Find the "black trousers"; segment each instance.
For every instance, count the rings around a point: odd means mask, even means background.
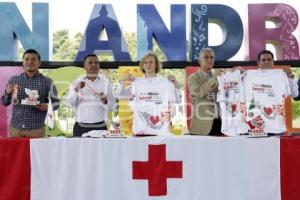
[[[84,133],[94,130],[107,130],[106,124],[103,120],[102,122],[92,123],[84,123],[76,122],[73,128],[73,136],[76,137],[81,137]]]
[[[221,132],[221,119],[219,118],[217,118],[213,120],[213,123],[212,128],[208,135],[215,136],[221,136],[225,135]]]

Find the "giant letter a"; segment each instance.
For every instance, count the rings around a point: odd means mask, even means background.
[[[111,5],[109,4],[96,4],[91,15],[89,23],[86,29],[86,31],[82,41],[77,55],[76,60],[82,60],[87,54],[96,53],[103,53],[112,52],[115,60],[124,61],[131,61],[130,56],[128,52],[127,46],[121,32],[119,25],[117,21]],[[100,40],[102,34],[104,30],[106,30],[108,41]]]

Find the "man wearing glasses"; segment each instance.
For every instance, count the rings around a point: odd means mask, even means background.
[[[190,134],[201,135],[222,135],[221,130],[221,121],[219,117],[219,111],[218,106],[216,102],[216,97],[218,89],[218,85],[217,76],[218,70],[214,74],[212,69],[214,65],[215,53],[211,48],[203,48],[200,52],[198,61],[200,65],[199,70],[188,78],[189,88],[191,96],[192,110],[192,118],[190,128]]]

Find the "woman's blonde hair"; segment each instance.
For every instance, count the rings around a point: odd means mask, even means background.
[[[156,74],[160,72],[161,66],[160,62],[157,56],[157,55],[152,52],[148,52],[150,53],[145,54],[140,61],[140,62],[139,66],[141,71],[144,73],[145,73],[145,69],[144,71],[143,67],[146,58],[153,56],[151,57],[154,57],[155,61],[155,72]]]

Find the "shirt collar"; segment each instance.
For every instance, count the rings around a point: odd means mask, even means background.
[[[89,80],[87,76],[84,76],[83,79],[86,80],[92,81],[90,79]],[[98,75],[96,79],[93,81],[97,80],[101,80],[101,77]]]
[[[212,77],[212,75],[213,74],[209,73],[206,72],[202,70],[199,72],[202,72],[207,79],[208,77],[208,79]]]
[[[24,78],[31,78],[32,79],[37,77],[42,76],[42,74],[38,72],[31,77],[30,77],[24,72],[20,75]]]

